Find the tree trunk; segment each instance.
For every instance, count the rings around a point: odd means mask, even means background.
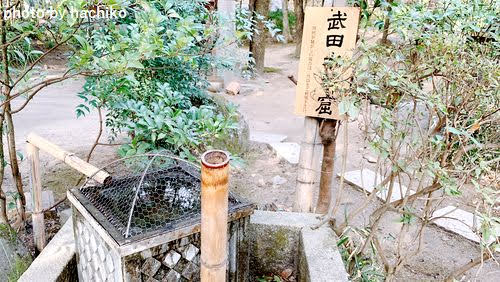
[[[7,211],[7,201],[6,196],[2,189],[3,184],[4,170],[4,166],[0,164],[0,224],[9,224],[8,220]],[[0,138],[0,160],[4,160],[3,139],[4,138]],[[0,116],[0,137],[3,136],[3,122],[4,120],[3,115],[3,111]]]
[[[388,35],[389,31],[390,23],[389,15],[387,15],[384,21],[383,34],[381,39],[381,43],[383,44],[387,44],[389,43],[388,39]],[[392,11],[391,10],[391,5],[389,5],[387,9],[388,12]],[[391,4],[392,4],[393,0],[389,0],[388,3]]]
[[[283,24],[283,34],[285,39],[285,43],[288,43],[292,41],[291,35],[290,33],[290,29],[288,15],[288,0],[282,0],[282,4]]]
[[[4,170],[4,166],[3,135],[3,131],[4,113],[3,109],[1,114],[0,112],[0,162],[3,162],[0,165],[0,223],[8,224],[7,209],[7,203],[5,194],[2,188],[3,184]],[[0,40],[2,47],[2,67],[4,71],[2,79],[3,84],[0,84],[1,93],[5,95],[10,89],[5,85],[9,85],[9,76],[7,48],[6,31],[5,23],[4,18],[0,16]],[[0,11],[4,11],[4,4],[2,0],[0,0]]]
[[[253,19],[256,21],[256,26],[253,32],[252,40],[250,42],[249,50],[254,61],[254,67],[258,73],[263,73],[264,69],[265,53],[267,33],[264,23],[261,21],[256,19],[254,12],[262,16],[267,20],[269,13],[270,0],[250,0],[249,9],[252,14]]]
[[[300,56],[302,39],[304,24],[304,16],[305,18],[304,9],[304,1],[302,0],[294,0],[294,6],[296,17],[296,23],[295,40],[296,44],[295,57],[299,58]]]
[[[318,200],[315,212],[321,214],[327,213],[331,200],[331,192],[332,180],[334,169],[334,161],[336,145],[336,138],[337,120],[332,120],[328,119],[323,121],[320,127],[320,135],[323,146],[323,159],[321,168],[321,172],[319,193]]]
[[[17,157],[17,153],[15,141],[15,134],[13,121],[12,119],[10,102],[6,102],[5,107],[4,113],[7,126],[7,140],[9,156],[11,170],[13,179],[15,183],[17,189],[18,195],[16,203],[17,204],[17,208],[21,218],[24,220],[25,218],[25,208],[26,202],[21,175],[19,168]],[[10,95],[6,95],[7,99],[11,96]]]
[[[0,191],[0,224],[8,224],[7,209],[7,204],[6,197],[3,191],[1,189]]]

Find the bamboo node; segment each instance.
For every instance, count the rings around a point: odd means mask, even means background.
[[[215,264],[208,264],[202,259],[200,259],[200,263],[205,267],[211,269],[217,269],[219,268],[226,267],[228,262],[227,257],[226,255],[226,257],[221,263]]]

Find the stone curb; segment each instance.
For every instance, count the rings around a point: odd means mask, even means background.
[[[76,270],[75,244],[74,239],[72,218],[70,217],[59,231],[33,262],[27,270],[20,278],[17,282],[31,282],[35,281],[40,282],[67,281],[74,281],[73,277],[77,277],[77,274],[71,272]]]

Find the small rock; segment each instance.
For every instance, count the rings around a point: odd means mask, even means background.
[[[153,256],[151,249],[147,249],[143,251],[140,254],[141,258],[145,259],[149,258]]]
[[[171,250],[165,257],[163,261],[163,264],[168,267],[171,268],[173,268],[177,263],[181,257],[181,255],[175,251],[173,250]]]
[[[157,273],[161,266],[161,263],[157,260],[151,257],[149,258],[147,258],[141,268],[141,272],[151,277],[152,277]]]
[[[274,177],[273,176],[272,182],[274,187],[275,186],[281,185],[283,184],[287,182],[288,181],[284,178],[278,175]]]
[[[295,282],[296,280],[294,276],[290,276],[288,280],[290,282]]]
[[[179,244],[180,247],[188,245],[190,243],[189,238],[190,237],[184,237],[180,239]]]
[[[235,81],[234,81],[230,83],[229,84],[226,88],[226,93],[231,95],[235,95],[239,94],[241,87],[239,83]]]
[[[264,182],[263,178],[260,178],[257,182],[258,186],[262,187],[265,186],[265,180]]]
[[[192,244],[189,244],[182,253],[182,256],[189,261],[192,261],[195,257],[198,254],[199,250],[197,247]]]
[[[167,274],[163,280],[163,281],[174,282],[180,281],[181,277],[181,275],[177,272],[175,270],[171,269]]]
[[[298,164],[299,160],[300,149],[300,145],[298,143],[290,142],[282,142],[278,143],[272,142],[274,143],[269,143],[273,150],[279,157],[284,159],[290,163],[294,164]]]
[[[286,269],[281,272],[281,277],[285,279],[287,279],[292,275],[293,271],[292,269],[288,268]]]
[[[200,270],[198,266],[191,262],[189,262],[184,269],[182,273],[182,276],[190,281],[192,281],[195,277],[199,277],[200,273]]]

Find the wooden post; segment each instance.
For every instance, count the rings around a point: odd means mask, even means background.
[[[314,79],[318,68],[324,68],[324,59],[332,54],[341,51],[343,57],[350,57],[355,46],[356,35],[359,21],[359,8],[345,7],[338,8],[338,13],[342,12],[346,18],[342,20],[346,25],[340,30],[330,28],[328,21],[333,9],[326,7],[307,7],[303,30],[299,28],[302,22],[300,17],[302,8],[302,1],[295,0],[295,5],[297,16],[297,32],[298,38],[302,37],[303,45],[296,45],[301,51],[295,108],[295,114],[305,115],[305,131],[300,154],[296,193],[295,210],[301,212],[313,212],[312,204],[313,194],[317,178],[315,172],[320,170],[316,168],[321,156],[316,148],[320,139],[317,135],[320,131],[319,122],[325,120],[324,124],[323,141],[324,145],[323,149],[326,157],[323,161],[321,189],[319,194],[320,198],[317,212],[325,212],[331,200],[331,188],[335,149],[334,137],[336,121],[325,121],[329,119],[338,120],[344,118],[340,115],[337,103],[324,91],[321,81]],[[331,36],[343,36],[343,45],[338,46],[324,43],[324,39]],[[346,78],[351,74],[345,73]]]
[[[318,178],[316,175],[319,169],[319,165],[322,154],[322,146],[319,134],[319,127],[320,119],[306,116],[304,120],[304,134],[300,149],[299,164],[296,187],[296,197],[294,210],[298,212],[313,212],[313,192],[318,182]]]
[[[319,133],[323,147],[323,155],[322,160],[320,181],[317,205],[316,206],[315,213],[323,214],[327,213],[332,197],[331,198],[332,190],[332,179],[334,171],[334,167],[336,143],[336,138],[337,120],[329,119],[325,119],[321,124]]]
[[[66,151],[65,151],[58,146],[35,134],[32,133],[28,135],[27,142],[27,150],[31,168],[30,171],[30,186],[32,198],[33,208],[32,216],[34,239],[37,250],[40,251],[44,248],[46,243],[44,219],[42,199],[42,188],[40,171],[39,154],[40,149],[48,153],[52,156],[62,161],[78,171],[100,183],[103,184],[111,180],[111,176],[107,172],[103,171]]]
[[[58,146],[39,136],[35,134],[30,133],[27,138],[28,143],[33,145],[42,150],[46,152],[52,156],[62,161],[78,171],[102,184],[103,184],[111,180],[111,176],[107,172],[103,171],[83,160],[79,158],[72,153],[68,152],[64,150]]]
[[[201,282],[218,282],[226,280],[227,250],[227,233],[228,211],[228,192],[229,156],[226,152],[217,150],[212,150],[204,153],[201,158],[202,167],[201,170]]]
[[[34,240],[37,250],[40,251],[44,248],[46,243],[45,232],[44,218],[42,202],[42,186],[40,172],[39,153],[39,149],[33,145],[27,142],[27,149],[30,165],[30,186],[33,206],[32,204],[33,211],[32,214],[33,228]]]

